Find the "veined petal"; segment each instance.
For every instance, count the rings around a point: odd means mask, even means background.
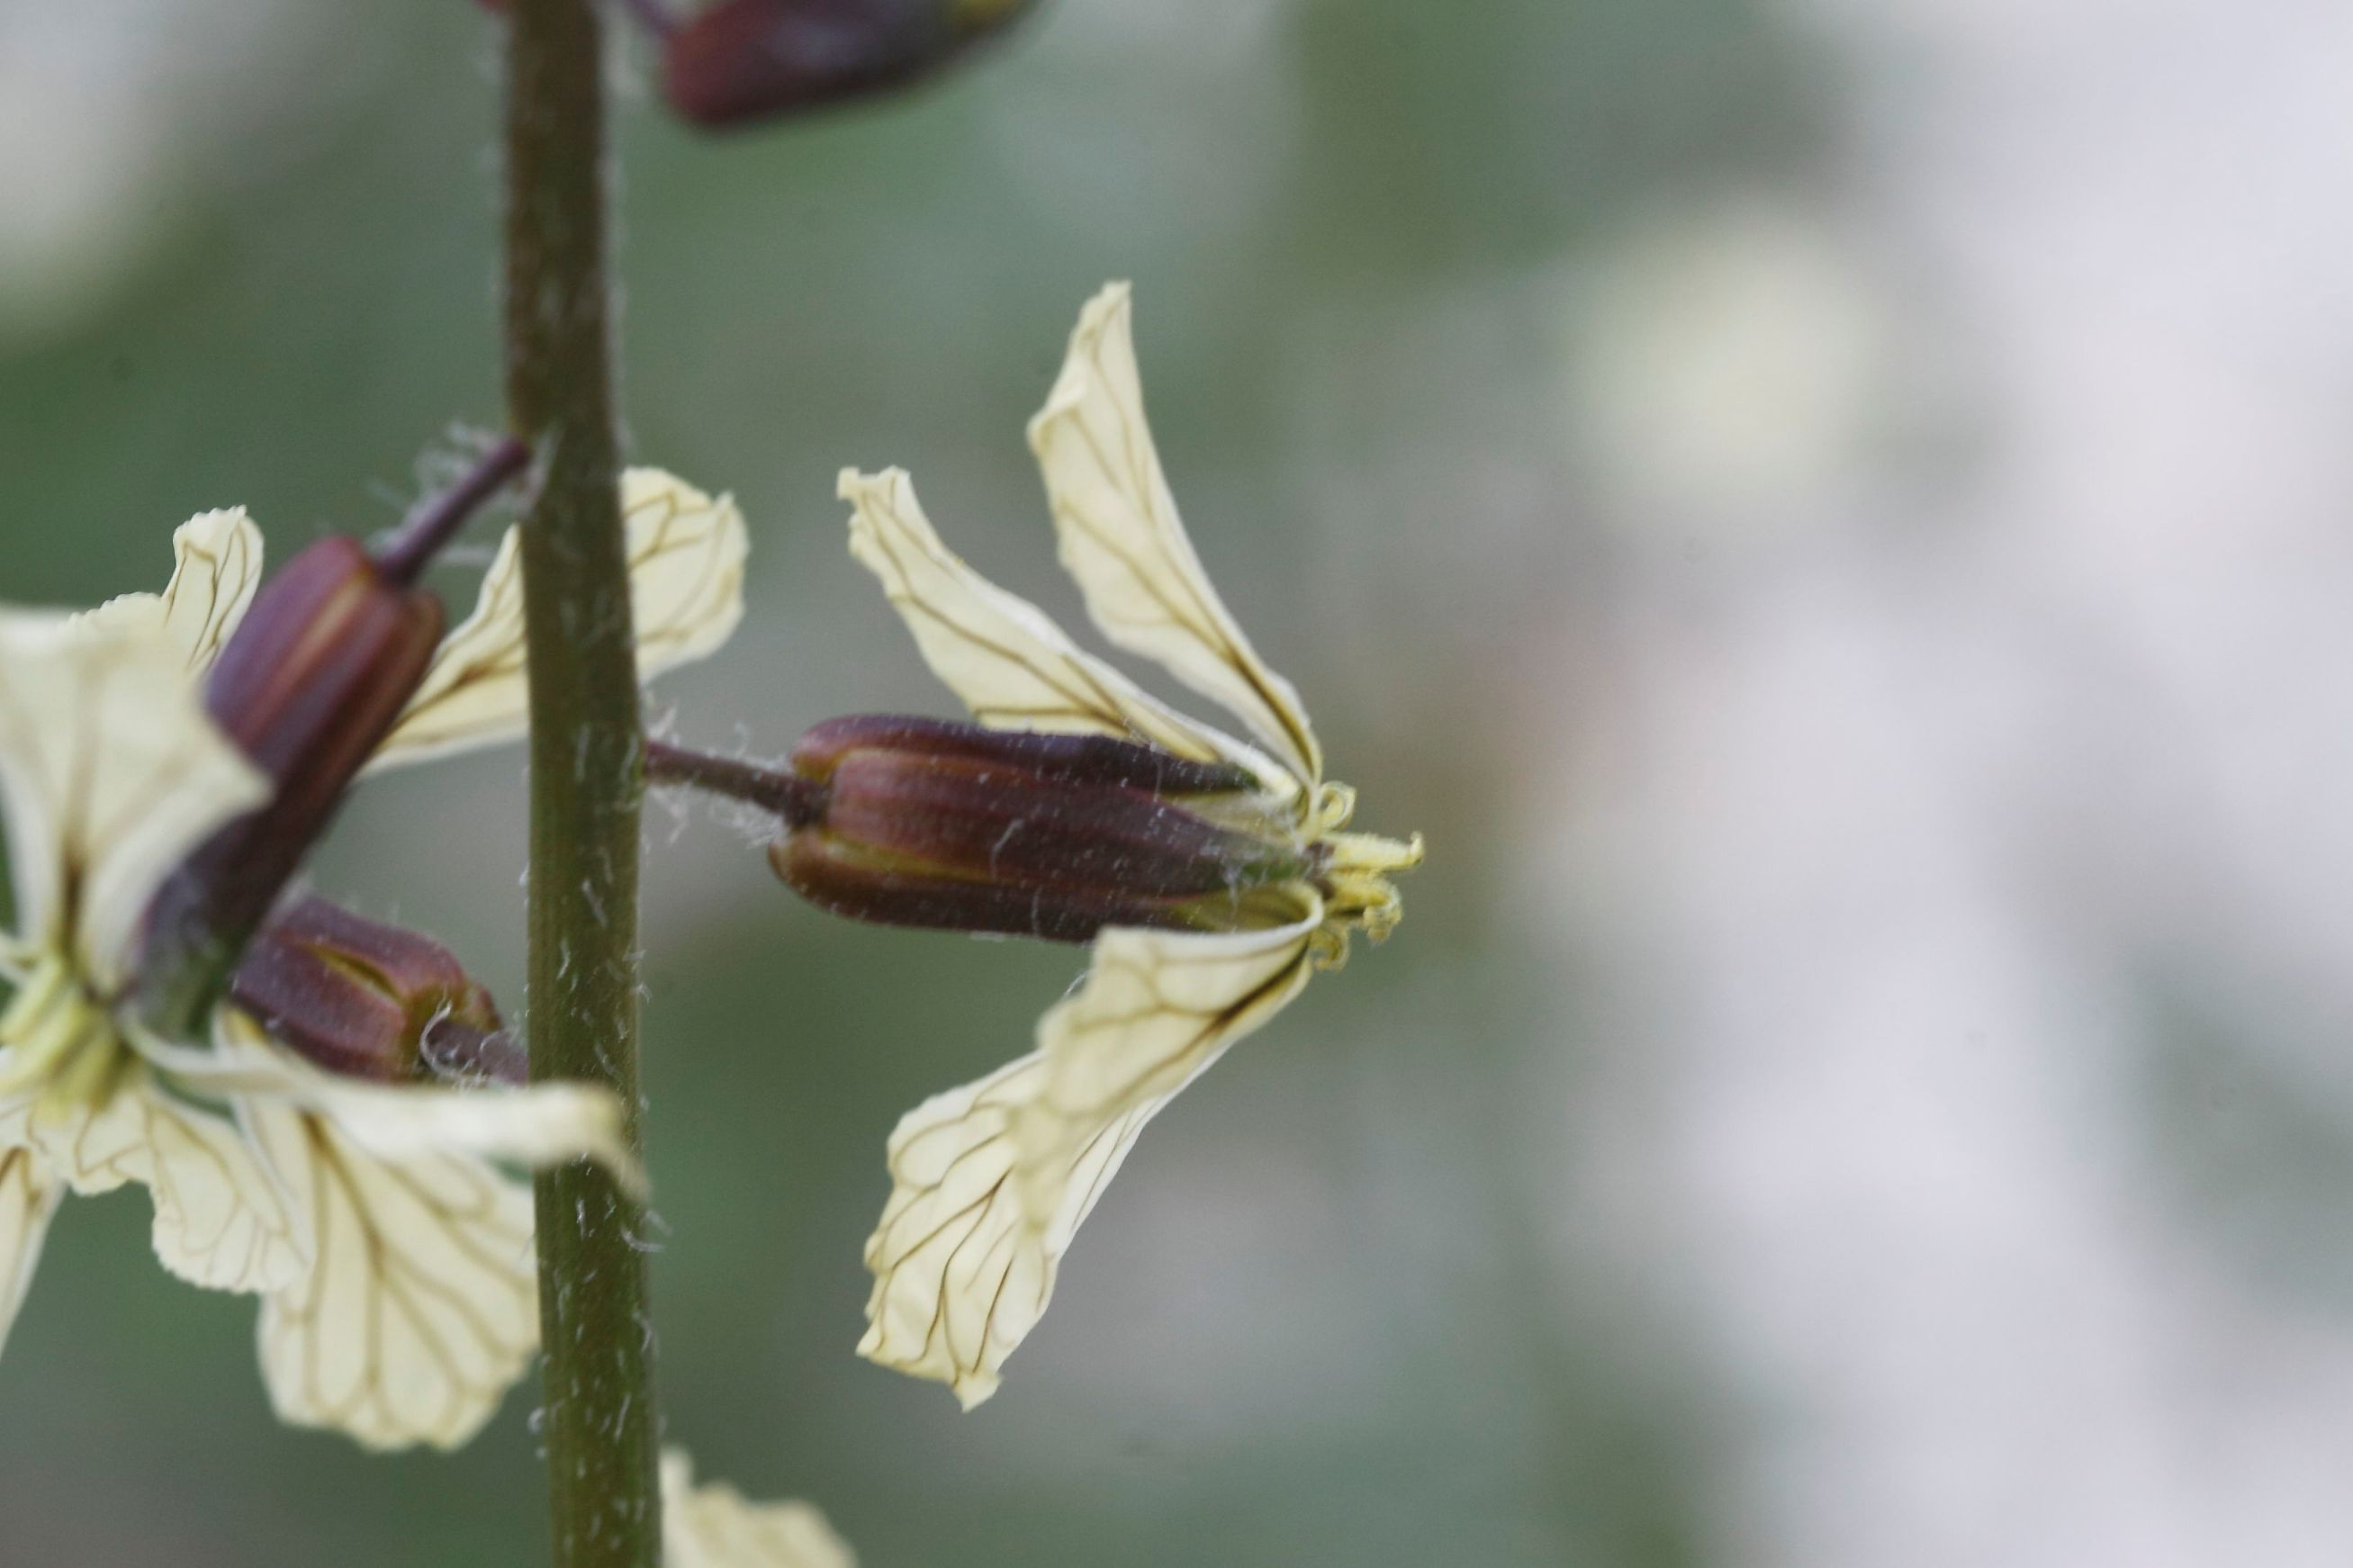
[[[294,1192],[314,1238],[315,1264],[303,1277],[265,1298],[258,1332],[262,1369],[275,1411],[287,1423],[341,1430],[370,1448],[391,1449],[423,1443],[451,1449],[470,1438],[492,1414],[536,1348],[538,1325],[529,1189],[477,1157],[438,1153],[394,1162],[364,1150],[325,1116],[280,1102],[248,1106],[248,1124]]]
[[[1293,922],[1264,931],[1207,934],[1123,928],[1107,929],[1096,941],[1090,970],[1081,986],[1040,1018],[1038,1039],[1047,1069],[1041,1091],[1023,1100],[1014,1121],[1022,1203],[1032,1225],[1068,1235],[1086,1216],[1112,1169],[1076,1185],[1092,1151],[1118,1128],[1128,1137],[1234,1043],[1265,1024],[1303,988],[1312,969],[1312,941],[1323,919],[1322,905],[1308,894],[1306,910]]]
[[[14,1106],[0,1110],[0,1346],[5,1346],[14,1319],[28,1289],[49,1221],[64,1191],[43,1168],[38,1155],[26,1141],[29,1100],[19,1100]]]
[[[644,1170],[625,1142],[621,1108],[609,1091],[586,1083],[548,1083],[519,1088],[485,1087],[459,1089],[410,1088],[356,1083],[326,1087],[310,1096],[319,1111],[335,1123],[354,1145],[393,1161],[451,1152],[540,1169],[584,1158],[603,1166],[623,1190],[642,1201],[649,1190]]]
[[[948,1383],[966,1410],[996,1392],[1003,1363],[1044,1314],[1066,1248],[1145,1125],[1173,1095],[1234,1041],[1263,1023],[1304,984],[1319,912],[1269,931],[1208,936],[1116,929],[1097,939],[1095,964],[1082,988],[1040,1020],[1041,1048],[975,1082],[934,1097],[902,1118],[887,1144],[893,1190],[865,1255],[874,1279],[860,1354],[900,1371]]]
[[[86,614],[85,622],[117,630],[161,630],[183,653],[188,673],[200,677],[240,623],[263,575],[264,553],[261,535],[242,507],[199,513],[174,531],[174,571],[163,595],[137,593],[117,596]]]
[[[34,942],[66,942],[83,982],[102,994],[121,984],[142,916],[157,885],[192,847],[223,823],[265,800],[267,783],[208,718],[186,668],[187,650],[157,630],[51,615],[0,613],[0,801],[5,801],[20,934]]]
[[[865,1247],[865,1263],[874,1277],[859,1354],[895,1371],[946,1383],[967,1411],[995,1393],[1004,1360],[1035,1325],[1050,1300],[1061,1251],[1025,1221],[1016,1186],[1012,1117],[1021,1102],[1041,1091],[1046,1075],[1042,1056],[1034,1052],[976,1081],[933,1097],[902,1117],[888,1141],[887,1156],[894,1184],[877,1229]],[[1108,1152],[1114,1164],[1124,1146]]]
[[[209,1113],[176,1105],[153,1086],[141,1099],[148,1124],[146,1142],[153,1157],[148,1181],[154,1205],[153,1244],[164,1268],[184,1279],[207,1288],[240,1291],[265,1291],[288,1285],[308,1267],[311,1244],[299,1215],[237,1128]]]
[[[723,644],[741,619],[747,535],[740,511],[730,497],[712,498],[660,469],[631,468],[621,477],[621,501],[626,523],[639,681],[706,656]],[[371,769],[401,764],[517,738],[527,731],[528,702],[522,579],[519,531],[510,530],[481,584],[476,608],[442,643],[416,694],[370,763]]]
[[[1238,763],[1281,794],[1293,793],[1292,776],[1255,750],[1171,710],[1104,662],[1079,648],[1041,610],[990,583],[946,547],[924,515],[907,474],[895,468],[872,476],[844,469],[838,493],[852,504],[850,546],[853,555],[877,576],[912,632],[929,668],[964,701],[977,721],[991,728],[1101,734],[1152,744],[1188,760]]]
[[[512,1088],[385,1084],[343,1079],[313,1067],[278,1047],[254,1019],[236,1006],[224,1006],[216,1015],[215,1050],[210,1053],[142,1041],[141,1054],[195,1092],[235,1100],[243,1107],[285,1102],[328,1121],[355,1148],[393,1162],[453,1155],[539,1168],[583,1158],[599,1163],[627,1191],[642,1201],[649,1190],[643,1168],[628,1143],[622,1108],[614,1095],[599,1086],[565,1081]]]
[[[670,1447],[662,1454],[664,1568],[855,1568],[856,1558],[814,1505],[799,1500],[755,1504],[725,1483],[692,1484],[692,1462],[683,1449]]]
[[[1185,684],[1226,707],[1311,792],[1322,774],[1321,751],[1295,689],[1260,658],[1211,585],[1181,521],[1148,428],[1133,342],[1131,289],[1115,282],[1084,307],[1057,384],[1029,427],[1029,440],[1041,466],[1064,566],[1078,582],[1093,622],[1112,643],[1156,661]]]
[[[269,1167],[228,1117],[178,1101],[142,1064],[132,1063],[102,1109],[31,1123],[30,1138],[56,1178],[79,1194],[102,1194],[132,1182],[148,1186],[153,1205],[153,1242],[160,1261],[174,1274],[205,1288],[244,1292],[273,1290],[298,1279],[309,1262],[309,1237]]]

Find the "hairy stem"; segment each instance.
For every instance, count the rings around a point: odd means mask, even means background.
[[[543,456],[545,479],[522,528],[531,721],[529,1045],[532,1079],[590,1080],[610,1087],[635,1118],[638,1101],[636,942],[642,755],[613,405],[601,38],[592,0],[513,0],[508,12],[504,331],[511,426]],[[601,1170],[578,1163],[540,1174],[535,1194],[544,1372],[545,1443],[556,1568],[659,1568],[659,1421],[645,1258],[634,1242],[642,1215]]]
[[[491,497],[527,468],[533,456],[530,444],[510,436],[492,445],[450,489],[418,504],[392,534],[371,552],[380,577],[403,585],[414,584],[435,555]]]
[[[771,769],[657,741],[646,742],[647,776],[653,784],[687,786],[741,801],[775,814],[787,828],[798,828],[815,820],[823,811],[824,785],[785,770]]]

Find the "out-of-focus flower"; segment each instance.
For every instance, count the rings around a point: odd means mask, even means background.
[[[682,1448],[665,1449],[661,1461],[665,1568],[856,1568],[856,1558],[814,1505],[800,1500],[754,1504],[725,1482],[694,1486],[691,1459]]]
[[[235,1004],[213,1010],[201,1044],[157,1032],[136,1005],[143,930],[159,889],[200,843],[271,800],[272,780],[206,710],[203,681],[236,633],[260,576],[260,537],[241,510],[201,514],[174,533],[178,566],[164,594],[125,595],[85,615],[0,611],[0,783],[16,894],[16,928],[0,935],[0,973],[15,988],[0,1023],[0,1336],[24,1294],[47,1224],[62,1196],[142,1182],[153,1194],[157,1254],[170,1270],[205,1287],[264,1293],[263,1363],[275,1405],[288,1420],[338,1427],[373,1447],[461,1443],[485,1420],[534,1343],[527,1194],[498,1167],[595,1157],[632,1185],[642,1182],[610,1095],[581,1084],[471,1089],[328,1071],[268,1034]],[[627,487],[642,673],[709,651],[739,617],[743,527],[733,509],[660,474],[638,473]],[[442,644],[374,758],[382,764],[520,734],[526,718],[519,571],[512,535],[470,620]]]
[[[714,127],[760,121],[907,87],[929,78],[1036,7],[1034,0],[723,0],[673,29],[665,39],[664,93],[673,109],[691,121]]]
[[[903,1118],[887,1145],[894,1187],[866,1256],[875,1278],[860,1352],[883,1365],[947,1382],[967,1409],[995,1391],[1003,1362],[1042,1315],[1071,1237],[1146,1122],[1191,1079],[1295,996],[1314,969],[1340,964],[1355,930],[1382,939],[1400,915],[1390,874],[1419,863],[1421,843],[1344,832],[1354,793],[1324,778],[1322,752],[1293,688],[1259,658],[1210,585],[1179,520],[1145,420],[1125,285],[1111,286],[1085,307],[1058,382],[1029,433],[1044,474],[1062,559],[1103,636],[1221,704],[1252,737],[1247,743],[1176,711],[1076,645],[1038,608],[987,582],[939,541],[902,471],[843,475],[854,555],[878,575],[931,667],[987,729],[1117,742],[1079,783],[1130,790],[1136,801],[1099,812],[1042,744],[1028,763],[968,745],[982,760],[919,805],[916,827],[892,827],[891,808],[920,795],[929,763],[905,742],[866,747],[897,773],[867,782],[862,837],[905,860],[929,855],[947,875],[1119,893],[1123,855],[1138,870],[1131,893],[1186,900],[1180,917],[1147,927],[1102,921],[1085,980],[1039,1021],[1037,1050],[975,1082],[930,1099]],[[971,858],[976,821],[1000,830],[1010,847],[1033,829],[1014,797],[1036,803],[1035,843],[1001,868]],[[1181,810],[1176,841],[1120,847],[1117,832],[1149,825],[1153,807]],[[1188,855],[1228,890],[1177,888],[1164,877]],[[1155,789],[1129,774],[1141,758],[1165,770]]]

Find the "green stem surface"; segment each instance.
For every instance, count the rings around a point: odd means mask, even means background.
[[[512,0],[507,12],[504,336],[511,426],[539,452],[544,477],[522,529],[531,719],[529,1044],[532,1079],[588,1080],[609,1086],[635,1118],[638,1105],[637,924],[642,753],[614,412],[601,37],[591,0]],[[639,1210],[601,1170],[580,1163],[540,1173],[535,1187],[544,1387],[543,1428],[556,1568],[659,1568],[660,1529],[653,1341]]]

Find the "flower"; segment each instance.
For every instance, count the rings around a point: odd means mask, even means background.
[[[660,1467],[665,1568],[855,1568],[857,1559],[813,1505],[800,1500],[755,1505],[725,1483],[692,1484],[692,1461],[684,1450],[674,1447],[663,1451]]]
[[[1289,1004],[1314,972],[1344,962],[1353,931],[1382,940],[1400,917],[1390,874],[1419,863],[1422,843],[1345,832],[1354,792],[1324,779],[1322,752],[1293,688],[1258,656],[1211,586],[1181,525],[1145,421],[1125,285],[1110,286],[1084,308],[1060,377],[1028,432],[1044,476],[1060,552],[1102,635],[1223,706],[1251,737],[1247,743],[1175,710],[1075,644],[1036,607],[988,583],[940,542],[902,471],[842,475],[854,555],[879,577],[929,665],[987,728],[1103,737],[1247,776],[1249,831],[1263,838],[1277,823],[1301,871],[1230,900],[1221,931],[1103,926],[1082,983],[1040,1018],[1035,1050],[978,1080],[927,1100],[902,1120],[887,1143],[893,1188],[865,1255],[874,1279],[860,1354],[911,1374],[946,1381],[967,1410],[995,1392],[1003,1361],[1039,1321],[1071,1239],[1147,1121],[1224,1051]]]
[[[261,574],[259,531],[237,510],[199,514],[174,532],[177,568],[163,595],[126,595],[83,615],[0,610],[0,789],[16,897],[14,930],[0,932],[0,973],[15,988],[0,1021],[0,1341],[28,1283],[45,1231],[62,1196],[142,1183],[153,1196],[153,1244],[166,1268],[201,1286],[263,1294],[262,1361],[273,1405],[288,1421],[342,1429],[371,1447],[461,1443],[484,1422],[536,1344],[528,1192],[498,1168],[592,1156],[629,1184],[643,1180],[620,1133],[621,1109],[605,1090],[573,1083],[482,1090],[352,1080],[313,1066],[232,1005],[215,1008],[205,1045],[160,1036],[132,1004],[146,911],[192,848],[269,798],[269,782],[205,710],[202,679],[236,631]],[[712,650],[739,618],[744,529],[733,504],[647,469],[624,479],[643,676]],[[391,765],[520,734],[527,720],[519,563],[512,532],[470,618],[443,642],[370,765]]]

